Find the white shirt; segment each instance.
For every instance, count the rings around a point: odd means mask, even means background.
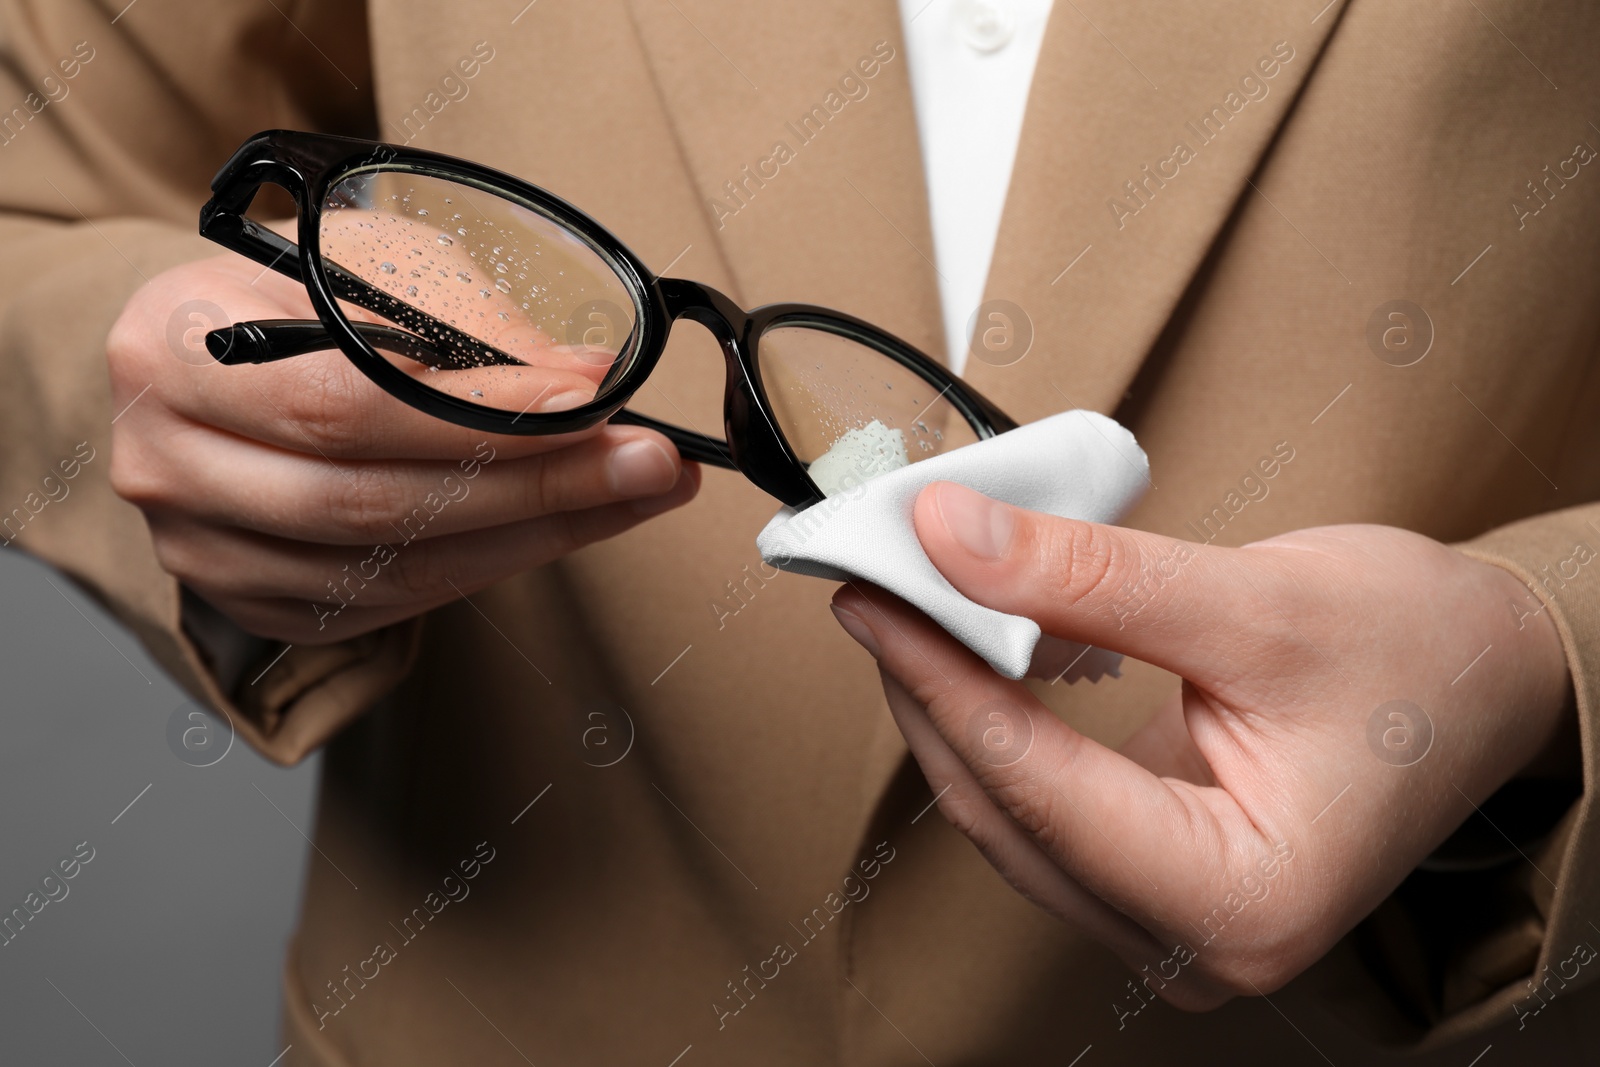
[[[983,296],[1016,153],[1027,100],[1052,0],[899,0],[927,185],[944,326],[952,369],[960,374],[966,363],[970,344],[969,326]]]

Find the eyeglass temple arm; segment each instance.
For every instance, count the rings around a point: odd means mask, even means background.
[[[226,365],[261,364],[338,347],[320,320],[283,319],[246,321],[210,331],[205,338],[207,350],[217,361]],[[484,358],[457,356],[408,331],[376,323],[355,322],[350,325],[374,348],[391,351],[428,366],[444,369],[463,369],[487,365],[523,365],[520,361],[493,351]]]

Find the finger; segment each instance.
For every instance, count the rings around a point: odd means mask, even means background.
[[[662,494],[678,483],[683,464],[671,444],[658,434],[637,428],[608,427],[594,438],[545,455],[503,460],[491,447],[454,462],[408,461],[342,462],[269,448],[201,426],[152,440],[141,436],[119,442],[117,492],[145,508],[187,513],[218,525],[234,525],[288,540],[337,545],[358,545],[430,538]]]
[[[158,510],[147,514],[162,567],[190,586],[238,599],[289,599],[335,607],[357,601],[365,608],[415,603],[457,588],[477,588],[513,573],[540,566],[587,543],[594,535],[607,536],[691,500],[697,491],[698,477],[687,468],[676,486],[664,494],[610,510],[602,508],[519,521],[480,530],[409,541],[393,537],[377,544],[340,546],[294,541]],[[607,520],[596,528],[595,518]]]
[[[1020,683],[1003,679],[919,612],[878,590],[869,595],[848,586],[837,595],[834,603],[864,621],[882,668],[926,708],[930,723],[1004,813],[1028,831],[1050,858],[1085,888],[1149,929],[1182,930],[1186,920],[1174,908],[1191,900],[1200,910],[1227,889],[1227,875],[1235,849],[1247,848],[1260,836],[1228,794],[1161,778],[1073,730],[1049,713]]]
[[[284,290],[286,281],[269,272],[251,282],[231,261],[207,266],[205,300],[195,298],[196,278],[157,279],[156,292],[139,297],[159,310],[120,318],[108,341],[114,367],[127,367],[116,398],[124,404],[149,387],[165,407],[189,419],[288,450],[339,458],[446,458],[468,452],[485,439],[506,456],[530,455],[555,449],[596,431],[559,435],[487,434],[428,415],[387,394],[339,351],[317,352],[266,365],[223,366],[199,347],[203,329],[187,330],[184,352],[169,351],[171,319],[191,305],[209,305],[209,310],[187,312],[196,325],[210,329],[248,320],[312,317],[303,288]],[[526,413],[568,410],[594,397],[596,371],[576,355],[555,367],[486,367],[432,372],[413,361],[394,358],[403,371],[470,402]],[[135,421],[147,414],[135,408]]]
[[[913,512],[918,538],[934,565],[962,594],[987,607],[1036,620],[1047,633],[1122,652],[1193,679],[1227,673],[1267,652],[1266,636],[1240,624],[1272,611],[1265,596],[1276,573],[1264,553],[1199,545],[1132,529],[1059,518],[1009,506],[954,483],[939,482],[921,491]]]
[[[342,352],[328,350],[264,365],[219,366],[203,378],[189,374],[185,387],[168,394],[167,405],[187,418],[285,449],[335,458],[447,458],[487,439],[509,456],[531,455],[561,447],[586,433],[551,435],[495,434],[458,425],[422,411],[390,395],[364,375]],[[516,416],[573,410],[594,398],[594,382],[566,368],[493,366],[431,372],[407,360],[401,370],[456,398],[500,409]]]
[[[1127,959],[1147,956],[1161,947],[1146,930],[1084,889],[1047,856],[1032,838],[994,804],[972,773],[935,729],[926,711],[894,677],[884,671],[883,684],[890,712],[935,794],[938,811],[971,842],[1004,879],[1029,900],[1103,943]],[[861,623],[840,618],[847,628]]]
[[[620,504],[510,524],[496,529],[362,552],[300,545],[196,525],[192,531],[166,529],[158,540],[158,554],[165,569],[253,634],[301,644],[330,644],[401,621],[563,556],[582,546],[620,534],[653,516],[689,502],[701,484],[697,468],[689,466],[678,486],[663,496],[634,504]]]

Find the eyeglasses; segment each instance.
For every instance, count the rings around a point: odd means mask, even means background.
[[[489,433],[534,435],[573,432],[609,420],[651,428],[671,439],[685,458],[738,471],[788,506],[805,507],[881,473],[1014,428],[1015,422],[940,365],[887,332],[852,316],[804,303],[771,304],[746,312],[725,295],[693,281],[658,277],[595,220],[549,192],[501,172],[445,155],[349,138],[273,130],[253,137],[220,169],[200,218],[201,235],[304,284],[319,319],[243,322],[209,332],[206,347],[223,364],[263,363],[336,347],[381,389],[429,415]],[[678,319],[699,323],[718,340],[726,362],[725,440],[624,409],[655,367]],[[298,205],[298,245],[245,215],[261,185],[286,188]]]

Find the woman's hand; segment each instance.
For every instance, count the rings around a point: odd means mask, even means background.
[[[107,340],[115,411],[110,480],[118,493],[144,510],[162,566],[250,633],[300,644],[330,643],[400,621],[629,528],[694,497],[700,476],[662,436],[639,428],[603,427],[575,435],[515,437],[479,433],[425,415],[382,392],[336,350],[260,366],[221,366],[206,354],[202,341],[206,329],[248,319],[315,318],[303,286],[230,254],[172,269],[154,279],[131,299]],[[574,404],[540,385],[535,367],[520,381],[559,410]]]
[[[1195,545],[1129,529],[1065,520],[1013,508],[942,482],[922,491],[915,510],[917,534],[933,562],[962,593],[980,604],[1037,620],[1046,632],[1128,654],[1180,675],[1184,684],[1119,754],[1063,725],[1021,684],[1003,679],[924,616],[887,594],[843,588],[833,601],[844,627],[879,659],[889,706],[948,818],[1021,893],[1114,949],[1160,995],[1182,1008],[1214,1007],[1233,995],[1270,992],[1309,966],[1370,911],[1487,796],[1541,753],[1571,710],[1571,681],[1556,627],[1514,575],[1414,533],[1381,526],[1337,526],[1298,531],[1237,549]],[[1127,591],[1142,586],[1137,609]]]

